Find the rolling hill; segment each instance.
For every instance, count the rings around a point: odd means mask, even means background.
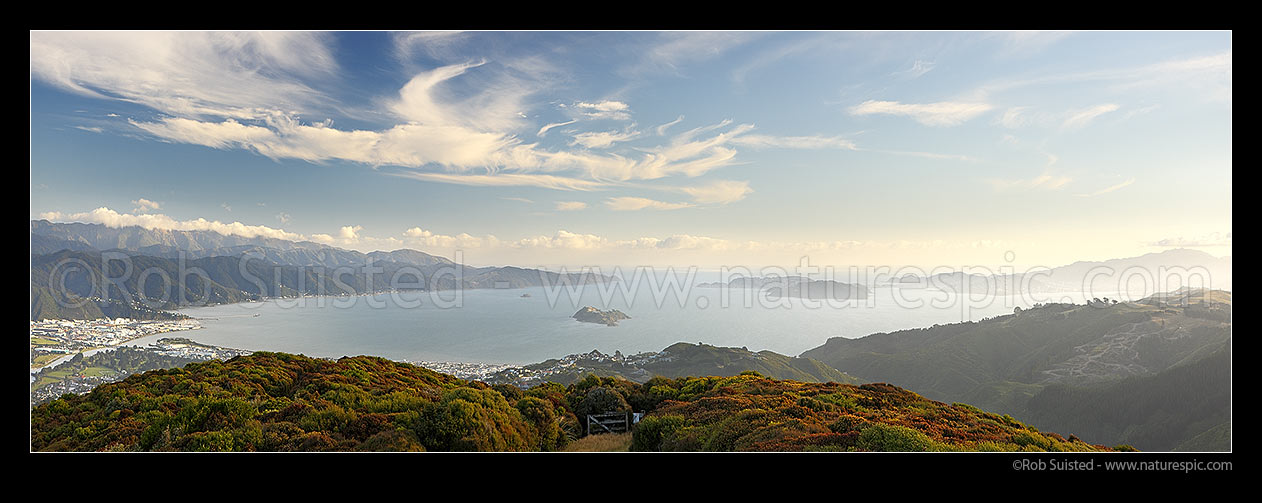
[[[835,338],[802,354],[865,380],[896,383],[933,399],[968,402],[990,410],[1008,413],[1042,427],[1074,432],[1085,423],[1065,422],[1071,417],[1055,415],[1046,403],[1057,402],[1057,394],[1110,395],[1122,388],[1154,398],[1144,403],[1129,400],[1111,401],[1112,427],[1096,430],[1105,443],[1123,443],[1132,439],[1139,449],[1169,450],[1221,424],[1216,418],[1229,416],[1230,400],[1209,401],[1206,410],[1177,407],[1174,393],[1164,394],[1174,375],[1209,364],[1196,365],[1209,357],[1220,358],[1231,337],[1230,293],[1192,290],[1170,298],[1151,298],[1137,303],[1049,304],[992,319],[871,335],[856,339]],[[1187,382],[1181,393],[1220,397],[1230,385],[1229,372]],[[1181,417],[1155,419],[1151,412],[1154,406]]]

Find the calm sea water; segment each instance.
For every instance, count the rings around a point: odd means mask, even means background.
[[[660,350],[676,342],[702,343],[797,355],[838,336],[853,338],[870,334],[1011,314],[1014,307],[1029,307],[1032,300],[1015,297],[981,297],[967,301],[937,290],[874,289],[869,300],[849,302],[842,306],[818,305],[799,299],[746,301],[747,291],[692,287],[683,298],[668,290],[639,287],[632,296],[616,293],[606,302],[598,285],[575,290],[562,292],[553,300],[544,288],[465,290],[456,305],[455,292],[417,292],[346,298],[277,299],[272,301],[185,309],[182,313],[201,319],[204,328],[175,335],[214,345],[252,350],[279,351],[322,357],[373,355],[393,359],[525,364],[595,349],[611,354],[617,349],[626,354]],[[615,327],[579,322],[570,317],[582,306],[619,309],[632,317]],[[137,339],[132,344],[147,344],[165,335]]]

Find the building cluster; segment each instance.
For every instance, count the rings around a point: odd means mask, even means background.
[[[520,369],[516,366],[507,364],[495,364],[460,362],[428,361],[411,361],[403,360],[403,361],[441,373],[452,375],[461,379],[476,380],[482,380],[493,374],[514,369]]]
[[[46,340],[35,344],[33,350],[38,353],[62,353],[69,354],[92,348],[114,346],[139,338],[160,333],[189,330],[200,328],[200,323],[194,319],[172,320],[136,320],[125,318],[82,320],[43,320],[30,322],[30,337]]]
[[[237,356],[250,355],[252,351],[199,344],[185,339],[169,339],[165,338],[149,345],[146,349],[166,356],[186,358],[201,361],[216,359],[225,361]]]

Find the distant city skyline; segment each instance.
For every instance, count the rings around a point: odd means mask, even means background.
[[[1218,256],[1231,255],[1232,153],[1231,32],[228,32],[33,32],[31,36],[31,218],[268,236],[366,251],[411,248],[450,258],[459,249],[466,263],[532,266],[795,266],[804,255],[815,265],[1032,266],[1135,256],[1175,248],[1196,248]]]

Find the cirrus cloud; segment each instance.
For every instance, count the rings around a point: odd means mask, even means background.
[[[869,100],[850,108],[848,112],[852,115],[892,115],[909,117],[924,125],[941,127],[959,125],[992,109],[990,104],[979,102],[940,102],[920,104],[907,104],[894,101],[887,101]]]

